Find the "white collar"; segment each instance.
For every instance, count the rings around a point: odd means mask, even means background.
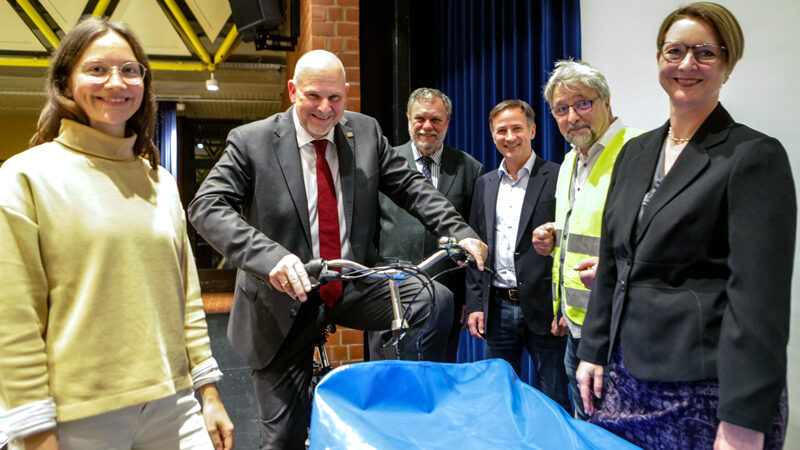
[[[292,115],[296,133],[298,145],[298,149],[318,139],[310,135],[306,129],[302,125],[297,114],[296,108],[292,108]],[[334,135],[335,126],[329,130],[329,132],[321,139],[325,139],[334,144],[333,133]]]
[[[440,148],[431,155],[429,157],[433,160],[434,164],[440,164],[441,159],[444,147],[444,143]],[[415,161],[419,160],[420,157],[423,156],[416,147],[412,139],[411,144],[412,152],[414,160]]]

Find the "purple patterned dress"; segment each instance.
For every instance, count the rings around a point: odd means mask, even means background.
[[[603,398],[596,403],[597,408],[590,421],[645,449],[712,449],[719,421],[716,416],[718,397],[718,380],[705,380],[686,382],[663,382],[638,380],[629,373],[623,361],[621,348],[618,344],[614,352],[605,383]],[[782,449],[785,436],[788,412],[787,392],[784,388],[779,405],[779,410],[773,420],[772,428],[765,438],[765,449]]]

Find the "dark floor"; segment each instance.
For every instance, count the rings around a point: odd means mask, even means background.
[[[258,449],[259,439],[257,422],[258,410],[250,374],[250,368],[236,356],[226,336],[226,331],[229,314],[216,313],[206,315],[213,354],[224,375],[218,386],[220,393],[221,399],[235,427],[234,432],[235,448],[245,450]]]

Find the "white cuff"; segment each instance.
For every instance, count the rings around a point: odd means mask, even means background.
[[[56,406],[52,397],[46,400],[36,401],[12,409],[5,412],[4,424],[5,432],[9,439],[23,438],[56,427]]]
[[[196,391],[200,387],[207,384],[219,381],[223,375],[219,368],[215,359],[212,357],[195,366],[190,373],[193,381],[193,387]]]

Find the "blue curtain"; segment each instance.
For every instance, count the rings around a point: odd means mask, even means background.
[[[154,141],[159,150],[161,163],[162,166],[169,171],[176,180],[178,179],[177,142],[177,127],[176,102],[162,102],[158,103],[157,121]]]
[[[556,60],[571,57],[580,60],[580,21],[579,0],[441,0],[436,2],[437,30],[436,48],[438,53],[436,60],[437,87],[450,96],[455,107],[446,141],[448,145],[466,151],[482,162],[487,171],[498,167],[501,158],[492,141],[488,125],[488,114],[495,105],[503,100],[516,98],[529,102],[536,114],[537,133],[532,145],[537,154],[549,160],[560,163],[569,148],[560,134],[541,93]]]
[[[494,146],[488,126],[488,114],[495,105],[503,100],[515,98],[529,102],[536,114],[537,133],[532,145],[538,156],[560,163],[569,147],[561,135],[542,95],[542,89],[556,60],[572,57],[580,60],[580,21],[579,0],[440,0],[435,2],[435,13],[437,17],[436,60],[437,87],[450,96],[455,107],[446,139],[448,145],[466,151],[483,163],[486,171],[497,169],[502,157]],[[486,357],[484,342],[471,337],[468,332],[462,332],[458,355],[459,362],[482,360]],[[521,379],[532,384],[536,375],[527,353],[523,359]]]

